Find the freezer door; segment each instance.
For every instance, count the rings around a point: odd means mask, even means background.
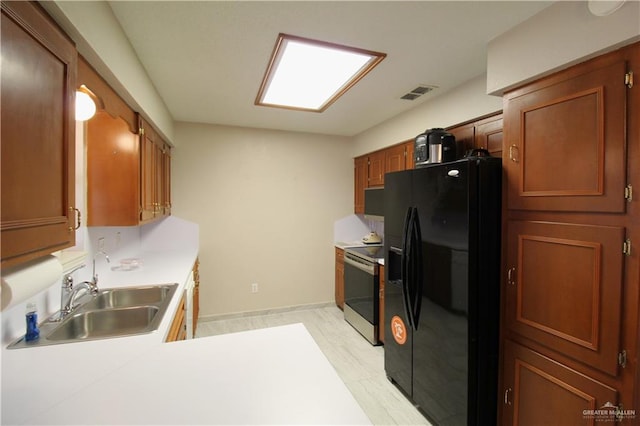
[[[385,286],[385,333],[384,356],[385,369],[387,377],[399,387],[410,398],[412,394],[412,348],[413,344],[412,331],[407,313],[401,273],[402,266],[401,243],[394,246],[390,245],[385,266],[386,279]]]
[[[405,233],[408,227],[407,214],[411,206],[412,188],[412,174],[416,171],[405,171],[401,172],[389,173],[385,176],[385,206],[385,297],[385,337],[384,354],[385,370],[388,378],[398,386],[410,398],[412,394],[412,329],[406,302],[406,293],[403,289],[403,277],[405,265]]]

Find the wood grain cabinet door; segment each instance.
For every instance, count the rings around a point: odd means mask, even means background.
[[[368,172],[368,160],[367,156],[354,158],[354,214],[364,214],[364,191],[368,184],[367,182]]]
[[[405,169],[406,162],[405,157],[405,145],[397,145],[392,147],[385,150],[385,167],[384,172],[387,173],[406,170]]]
[[[508,209],[599,212],[625,212],[624,194],[626,162],[625,125],[627,87],[623,84],[627,65],[623,60],[611,63],[603,63],[589,69],[580,68],[568,75],[554,76],[505,95],[504,108],[504,129],[503,156],[508,179]]]
[[[605,411],[610,406],[617,406],[618,395],[616,390],[529,349],[507,340],[505,345],[504,372],[504,382],[502,399],[503,405],[503,425],[523,426],[558,425],[594,425],[598,421],[607,421],[613,425],[613,418],[601,414],[596,418],[592,411]]]
[[[383,186],[384,184],[384,179],[386,160],[386,155],[385,151],[378,151],[373,153],[368,156],[368,187]]]
[[[76,80],[77,54],[75,47],[36,4],[29,2],[2,2],[1,25],[1,151],[1,250],[3,267],[13,265],[48,254],[75,244],[75,130],[74,101]]]
[[[475,130],[475,148],[485,149],[488,150],[491,155],[497,157],[502,157],[503,133],[503,119],[501,114],[494,117],[489,118],[476,123]]]
[[[619,227],[524,221],[513,221],[508,222],[507,281],[505,291],[507,302],[506,324],[508,329],[543,345],[616,377],[618,370],[617,354],[620,350],[621,314],[624,229]]]
[[[119,116],[114,117],[104,110],[100,110],[86,125],[87,193],[87,220],[88,226],[134,226],[139,224],[139,205],[140,189],[138,183],[140,178],[139,155],[140,138],[138,134],[132,132],[128,123]]]

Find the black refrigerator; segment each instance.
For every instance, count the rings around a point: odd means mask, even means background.
[[[487,156],[477,157],[473,156],[452,162],[428,165],[423,168],[386,174],[384,191],[385,249],[385,330],[384,353],[386,375],[435,425],[495,425],[497,420],[497,385],[499,344],[500,272],[501,159]]]

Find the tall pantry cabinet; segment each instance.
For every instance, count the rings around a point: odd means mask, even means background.
[[[606,410],[623,421],[637,422],[640,418],[637,358],[638,353],[640,256],[640,86],[632,84],[632,71],[640,75],[640,43],[627,47],[575,66],[506,93],[504,99],[503,165],[506,175],[506,202],[503,226],[503,322],[501,412],[503,425],[542,424],[586,424],[607,420],[594,414],[594,410]],[[632,414],[623,410],[635,410],[635,420],[626,417]]]

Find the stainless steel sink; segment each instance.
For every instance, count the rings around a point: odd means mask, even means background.
[[[100,291],[95,297],[84,305],[85,309],[107,309],[146,305],[156,305],[166,300],[167,296],[173,294],[172,287],[168,285],[161,285],[159,286],[153,286],[129,288],[124,288],[108,289]]]
[[[159,324],[158,317],[159,308],[155,306],[137,306],[135,307],[86,311],[71,314],[45,338],[52,341],[66,341],[82,339],[95,339],[138,334],[156,330]]]
[[[40,331],[40,339],[32,342],[25,342],[23,337],[8,345],[9,349],[57,344],[144,334],[157,330],[179,284],[162,284],[160,285],[104,289],[85,303],[77,308],[60,321],[58,312],[39,325]]]

